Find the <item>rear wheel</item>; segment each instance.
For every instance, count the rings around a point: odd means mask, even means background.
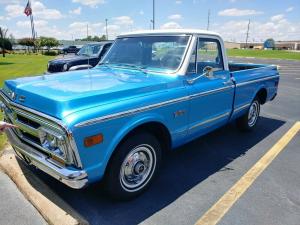
[[[135,197],[147,189],[150,185],[153,179],[158,172],[161,161],[161,147],[159,142],[153,135],[146,133],[142,133],[130,137],[126,140],[116,149],[116,153],[113,155],[106,174],[106,184],[107,190],[112,198],[124,200]]]
[[[260,104],[258,98],[254,99],[249,108],[247,112],[241,117],[237,119],[237,125],[240,130],[245,131],[251,131],[256,125],[259,118],[260,110]]]

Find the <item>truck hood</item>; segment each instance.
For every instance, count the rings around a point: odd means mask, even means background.
[[[91,57],[76,55],[72,56],[74,55],[70,56],[68,56],[61,58],[59,58],[49,61],[50,64],[63,64],[73,62],[71,63],[82,62],[88,62],[88,60],[91,60],[97,57]]]
[[[31,108],[57,118],[62,119],[72,113],[81,110],[100,105],[135,97],[139,95],[146,95],[159,90],[167,90],[171,80],[174,80],[174,77],[149,73],[145,73],[137,70],[103,67],[97,67],[90,70],[73,71],[51,75],[45,75],[33,77],[20,78],[13,80],[9,80],[5,82],[4,90],[14,92],[15,96],[13,101],[24,106]]]

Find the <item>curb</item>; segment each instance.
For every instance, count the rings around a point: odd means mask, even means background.
[[[43,182],[28,169],[22,162],[17,160],[13,151],[11,147],[4,149],[1,157],[0,158],[0,167],[13,181],[26,198],[39,212],[48,223],[52,225],[85,225],[89,224],[86,220],[81,217],[76,211],[56,194]]]

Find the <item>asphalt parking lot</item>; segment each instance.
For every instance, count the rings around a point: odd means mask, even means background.
[[[281,77],[278,96],[274,101],[263,106],[260,121],[255,131],[250,133],[241,133],[236,129],[235,124],[230,124],[192,142],[169,154],[165,161],[159,177],[155,181],[150,189],[143,195],[129,202],[114,202],[106,197],[101,184],[94,185],[82,190],[71,190],[43,173],[39,173],[40,177],[64,200],[68,203],[91,224],[120,224],[124,225],[131,224],[185,224],[189,225],[194,224],[275,144],[300,118],[300,61],[250,59],[252,58],[232,58],[231,60],[238,62],[244,62],[276,64],[281,66],[280,71]],[[235,203],[220,220],[218,224],[273,224],[290,224],[300,225],[300,133],[298,133]]]

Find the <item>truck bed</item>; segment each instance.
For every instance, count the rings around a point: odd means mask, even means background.
[[[271,65],[263,64],[254,64],[246,63],[248,64],[242,63],[228,63],[230,72],[234,72],[239,71],[246,70],[259,68],[266,67],[270,66]]]

